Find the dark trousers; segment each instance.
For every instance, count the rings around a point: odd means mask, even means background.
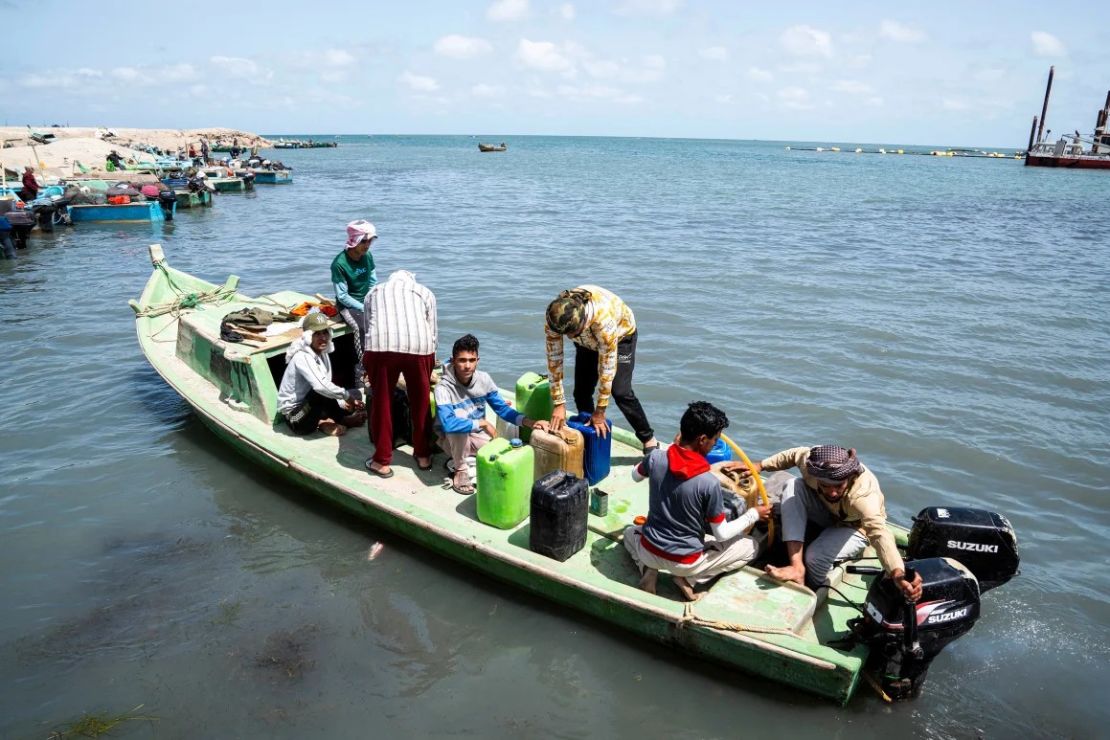
[[[412,426],[414,457],[431,457],[431,446],[428,433],[430,421],[430,375],[435,363],[434,354],[418,355],[404,353],[367,351],[364,356],[364,363],[374,396],[368,430],[376,444],[373,459],[380,467],[391,464],[393,448],[393,425],[390,395],[400,376],[404,376],[412,421]]]
[[[310,390],[303,403],[285,416],[286,421],[293,432],[300,435],[311,433],[317,429],[320,421],[324,419],[330,419],[339,423],[347,413],[339,405],[337,400],[323,396]]]
[[[612,386],[612,398],[635,432],[637,438],[643,443],[654,437],[654,432],[639,401],[632,388],[632,379],[634,370],[637,333],[635,332],[618,343],[618,354],[617,367]],[[595,407],[593,394],[599,379],[599,353],[576,344],[573,397],[579,412],[593,412]]]
[[[16,256],[16,252],[10,235],[10,231],[0,231],[0,250],[5,258],[10,258],[14,259]]]

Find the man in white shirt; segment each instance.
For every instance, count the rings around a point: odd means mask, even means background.
[[[391,466],[393,432],[391,393],[400,375],[404,377],[411,414],[414,456],[420,470],[430,470],[432,463],[429,429],[430,420],[430,375],[434,367],[438,330],[436,300],[430,289],[416,282],[414,273],[400,270],[391,274],[387,280],[374,286],[365,299],[366,330],[364,363],[375,397],[371,410],[370,434],[375,441],[375,452],[364,464],[370,472],[384,478],[393,477]]]

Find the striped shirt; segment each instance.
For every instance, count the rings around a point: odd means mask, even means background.
[[[367,319],[367,326],[364,347],[365,351],[382,352],[393,352],[418,355],[430,355],[435,353],[438,339],[437,309],[435,296],[428,288],[416,282],[415,277],[411,272],[400,270],[391,274],[386,282],[375,285],[367,295],[364,306]]]
[[[599,378],[597,408],[607,408],[611,396],[612,384],[616,373],[619,341],[636,332],[636,322],[632,311],[619,297],[606,289],[591,285],[584,285],[579,287],[590,292],[591,298],[587,305],[587,325],[580,334],[572,339],[574,343],[599,353]],[[558,405],[565,403],[563,383],[563,335],[553,332],[545,326],[547,363],[553,404]]]

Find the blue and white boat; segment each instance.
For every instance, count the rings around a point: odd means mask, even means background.
[[[160,203],[156,201],[148,201],[127,204],[81,205],[70,205],[68,209],[71,220],[75,223],[82,222],[157,222],[166,220],[166,216]],[[176,202],[171,207],[171,218],[176,209]]]

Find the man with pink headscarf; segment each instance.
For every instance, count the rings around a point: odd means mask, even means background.
[[[363,373],[362,358],[366,333],[365,299],[371,288],[377,283],[374,260],[369,253],[372,242],[377,238],[375,226],[368,221],[360,219],[347,224],[347,237],[345,249],[338,254],[331,263],[331,278],[335,288],[336,302],[342,317],[352,330],[356,356],[355,379],[361,378]]]

